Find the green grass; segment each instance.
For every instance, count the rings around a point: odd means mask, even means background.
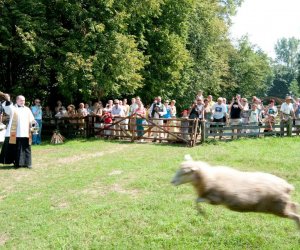
[[[296,187],[292,198],[300,203],[300,156],[299,152],[300,138],[267,138],[224,142],[191,148],[176,146],[145,144],[135,144],[113,141],[92,140],[88,141],[70,141],[62,145],[51,145],[33,146],[33,170],[21,169],[16,170],[0,166],[0,248],[7,249],[300,249],[300,235],[293,221],[265,214],[249,213],[243,214],[230,211],[221,206],[203,205],[206,215],[200,216],[194,206],[196,195],[191,185],[173,186],[169,183],[185,154],[191,154],[193,158],[211,163],[232,166],[242,170],[258,170],[275,174],[286,179]]]

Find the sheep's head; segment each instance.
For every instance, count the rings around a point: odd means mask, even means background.
[[[176,186],[179,185],[186,183],[193,182],[195,179],[194,171],[198,168],[197,167],[195,164],[195,163],[189,155],[186,155],[185,157],[185,161],[181,164],[181,168],[177,171],[171,182],[172,184]]]

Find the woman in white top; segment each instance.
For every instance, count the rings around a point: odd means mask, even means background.
[[[271,99],[268,106],[265,109],[265,123],[267,127],[265,128],[265,132],[272,131],[273,131],[273,125],[275,124],[275,120],[278,114],[278,111],[276,106],[275,105],[275,100],[273,99]]]

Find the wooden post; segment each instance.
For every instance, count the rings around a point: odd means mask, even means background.
[[[287,123],[287,136],[291,137],[292,135],[292,119],[289,119]]]
[[[201,143],[203,144],[205,142],[206,136],[207,132],[206,134],[206,122],[205,121],[201,121]]]
[[[130,125],[132,125],[131,128],[132,138],[131,137],[131,142],[134,142],[135,138],[135,130],[134,132],[136,125],[136,119],[133,118],[137,118],[136,117],[133,113],[130,117],[129,121]],[[134,124],[133,125],[130,123],[132,122],[131,119],[134,119]]]
[[[196,144],[198,132],[199,119],[197,118],[195,122],[194,120],[195,125],[194,123],[194,136],[193,140],[192,145],[193,146]]]

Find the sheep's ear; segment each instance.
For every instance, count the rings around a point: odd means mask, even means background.
[[[194,170],[192,168],[188,167],[184,168],[182,168],[183,173],[186,173],[184,174],[192,172]]]
[[[194,166],[190,169],[193,171],[199,170],[200,169],[196,166]]]
[[[187,161],[192,161],[193,160],[191,156],[192,155],[187,154],[184,156],[184,160]]]

